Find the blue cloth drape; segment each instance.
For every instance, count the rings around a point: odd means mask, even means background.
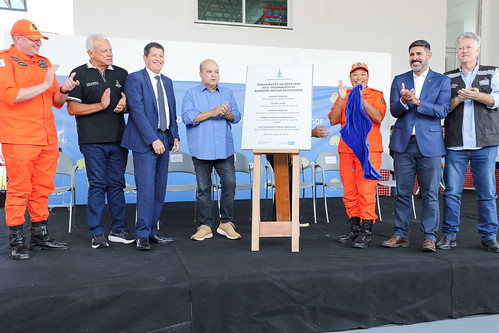
[[[359,83],[350,93],[347,99],[347,103],[345,111],[346,120],[346,124],[340,131],[341,138],[345,143],[354,153],[357,158],[361,163],[365,179],[379,180],[383,177],[371,164],[367,140],[367,137],[372,127],[372,121],[366,113],[362,105],[362,99],[361,95],[363,87]]]

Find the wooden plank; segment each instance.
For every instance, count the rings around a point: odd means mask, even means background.
[[[299,154],[299,150],[293,150],[275,149],[272,149],[268,150],[253,150],[253,153],[256,154]]]
[[[253,189],[252,196],[252,234],[251,251],[259,251],[260,220],[261,219],[260,208],[260,197],[261,175],[261,154],[254,154]]]
[[[291,237],[292,231],[292,225],[290,221],[281,221],[277,222],[273,221],[274,222],[260,222],[260,237]]]
[[[275,179],[276,193],[275,197],[276,203],[276,213],[277,221],[291,221],[290,210],[290,195],[289,191],[288,158],[288,154],[274,154],[274,163]]]
[[[299,151],[281,150],[254,150],[254,173],[253,186],[252,209],[252,232],[251,251],[259,251],[259,243],[260,237],[291,237],[291,252],[299,252],[299,237],[300,233],[299,222],[299,168],[300,164],[299,155]],[[261,221],[260,208],[261,166],[261,154],[274,154],[274,168],[275,174],[277,207],[278,221]],[[288,155],[291,155],[293,167],[292,168],[292,176],[293,182],[291,199],[289,192]],[[292,204],[292,217],[290,210],[290,200]]]
[[[292,243],[292,252],[299,252],[299,238],[300,234],[299,217],[299,167],[300,165],[299,154],[293,154],[292,157],[292,223],[291,221],[292,227]]]

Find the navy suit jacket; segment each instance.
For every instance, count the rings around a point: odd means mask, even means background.
[[[419,149],[423,155],[428,157],[445,155],[445,149],[441,124],[441,120],[447,116],[449,110],[451,95],[451,87],[449,78],[441,74],[434,72],[430,69],[428,73],[419,98],[421,102],[419,107],[408,102],[408,110],[403,106],[400,101],[401,96],[400,92],[402,83],[404,83],[406,89],[410,90],[414,88],[413,70],[395,77],[392,83],[390,101],[390,111],[393,117],[397,118],[391,137],[389,148],[397,152],[401,153],[405,151],[408,145],[414,125],[416,129],[417,142]]]
[[[125,93],[129,110],[129,118],[123,136],[121,144],[124,147],[133,151],[144,153],[152,148],[152,143],[161,137],[158,136],[158,111],[157,102],[148,72],[145,67],[142,70],[129,74],[126,80],[125,87]],[[167,97],[169,109],[169,121],[168,142],[162,142],[168,151],[172,149],[174,142],[174,138],[179,138],[178,131],[176,109],[176,103],[173,88],[172,80],[161,74],[161,79],[165,89]]]

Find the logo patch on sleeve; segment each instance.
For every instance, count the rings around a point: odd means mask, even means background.
[[[4,59],[0,59],[0,67],[5,67],[5,60]]]

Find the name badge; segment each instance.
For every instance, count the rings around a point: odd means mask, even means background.
[[[489,85],[490,85],[490,81],[487,77],[487,79],[480,80],[479,83],[480,86]]]

